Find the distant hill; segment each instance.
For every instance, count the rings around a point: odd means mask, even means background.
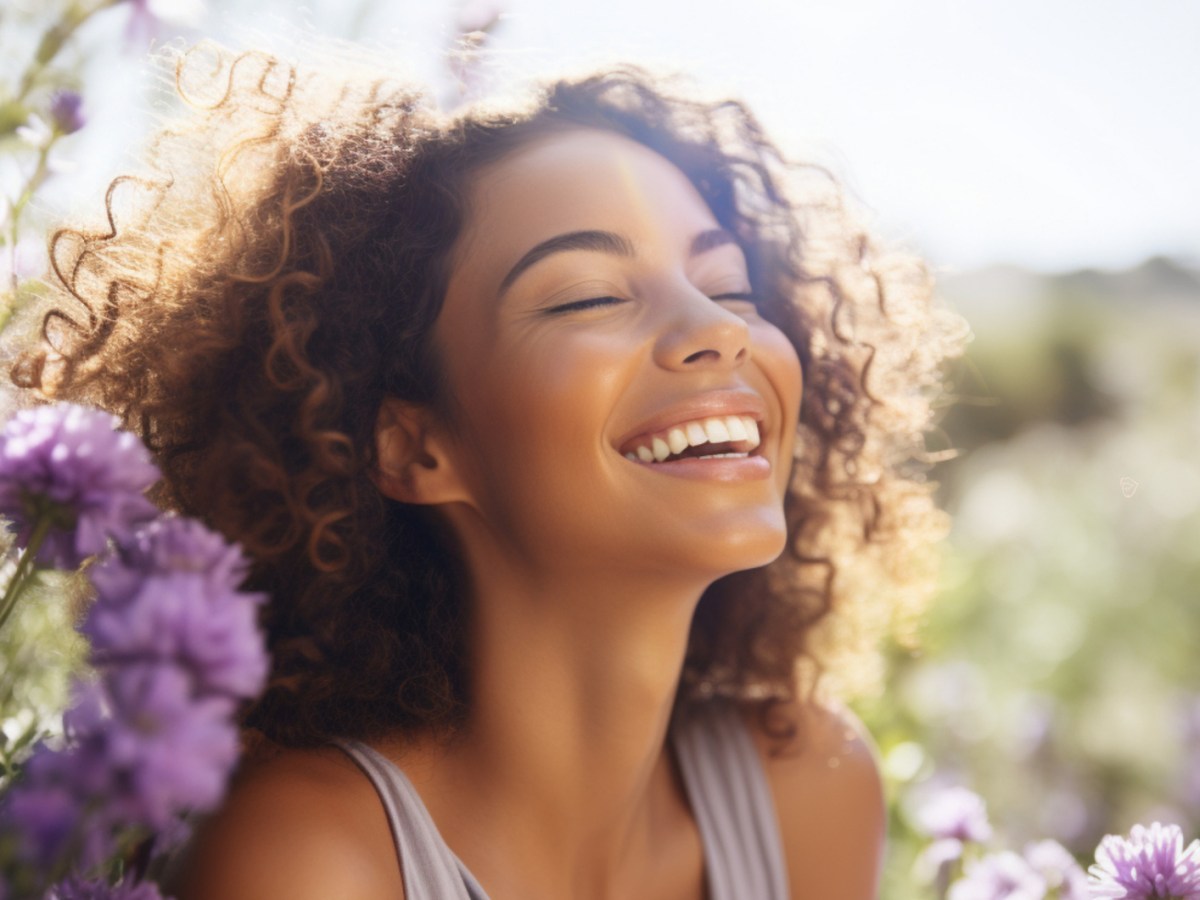
[[[941,295],[968,320],[975,335],[963,367],[952,374],[960,400],[942,422],[951,446],[968,449],[1012,437],[1037,422],[1073,427],[1090,422],[1117,420],[1135,406],[1141,412],[1158,404],[1186,405],[1179,397],[1193,398],[1200,389],[1200,270],[1166,257],[1153,257],[1130,269],[1110,271],[1091,269],[1045,275],[1013,266],[996,266],[945,275],[940,281]]]
[[[1168,257],[1156,256],[1131,269],[1111,272],[1094,269],[1085,269],[1050,277],[1050,283],[1060,292],[1072,292],[1084,296],[1103,297],[1115,299],[1140,299],[1150,302],[1200,302],[1200,272],[1186,267]]]
[[[1011,326],[1050,315],[1064,303],[1096,302],[1117,306],[1122,312],[1152,306],[1162,313],[1181,313],[1187,318],[1200,317],[1200,270],[1166,256],[1155,256],[1132,268],[1121,270],[1082,269],[1063,273],[1045,274],[1010,265],[997,265],[964,272],[942,274],[938,281],[940,294],[978,327],[1005,324]]]

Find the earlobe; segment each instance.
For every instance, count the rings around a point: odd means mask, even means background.
[[[377,415],[375,431],[376,463],[372,478],[381,492],[386,496],[404,503],[427,505],[441,504],[465,499],[465,493],[439,433],[433,413],[426,407],[393,397],[384,400]]]

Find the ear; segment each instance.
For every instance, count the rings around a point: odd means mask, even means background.
[[[463,500],[468,496],[450,456],[444,437],[444,429],[433,413],[426,407],[393,397],[384,399],[377,416],[375,430],[376,464],[372,477],[382,494],[400,502],[423,505],[434,505]]]

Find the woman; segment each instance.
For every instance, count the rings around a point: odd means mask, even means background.
[[[819,171],[787,167],[742,104],[683,99],[634,68],[552,83],[522,104],[439,116],[408,87],[367,71],[296,70],[264,55],[202,49],[180,59],[177,82],[194,113],[163,131],[151,152],[152,177],[118,180],[108,195],[110,230],[56,234],[54,264],[70,297],[42,321],[47,348],[17,366],[19,383],[117,410],[148,439],[166,474],[161,501],[204,519],[244,545],[255,561],[250,587],[271,593],[265,624],[274,661],[269,688],[244,717],[254,745],[222,811],[200,829],[175,886],[180,898],[262,898],[866,898],[874,895],[885,826],[880,784],[869,744],[847,713],[818,698],[815,679],[831,652],[856,640],[855,623],[900,609],[925,588],[924,549],[941,526],[920,466],[937,366],[962,335],[954,321],[932,309],[925,270],[905,258],[876,253]]]

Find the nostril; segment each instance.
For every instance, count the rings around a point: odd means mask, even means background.
[[[692,295],[681,296],[678,302],[663,303],[667,313],[662,324],[662,331],[655,345],[659,362],[668,367],[685,367],[692,369],[713,366],[739,366],[752,356],[750,329],[745,319],[716,303],[706,295],[693,290]]]
[[[684,359],[684,363],[691,363],[703,360],[716,361],[721,358],[721,354],[717,351],[713,349],[704,349],[691,354]]]
[[[692,353],[682,361],[686,364],[703,361],[714,362],[720,361],[724,355],[721,351],[714,349],[705,349]],[[735,363],[741,363],[745,361],[748,356],[747,348],[743,347],[738,349],[733,358]]]

